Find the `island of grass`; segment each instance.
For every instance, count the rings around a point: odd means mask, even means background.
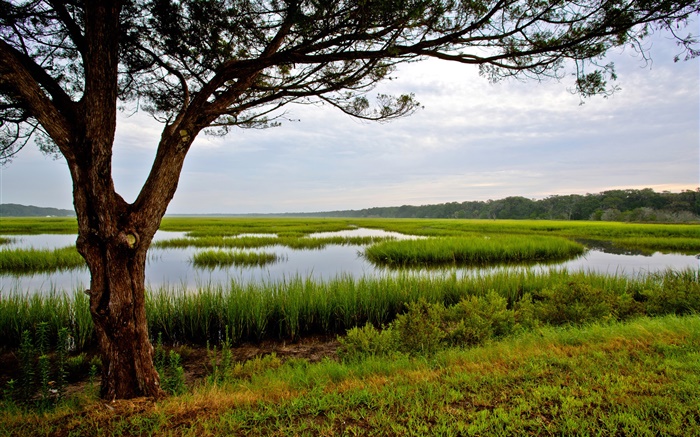
[[[13,249],[6,248],[0,249],[0,273],[21,274],[25,274],[56,271],[67,270],[86,267],[85,261],[80,255],[75,247],[70,246],[56,249],[17,248]]]
[[[260,252],[231,251],[219,250],[206,250],[194,254],[192,258],[192,262],[195,267],[208,268],[224,267],[233,265],[238,266],[256,266],[258,267],[277,262],[280,260],[280,256],[274,253]]]
[[[364,254],[368,259],[376,264],[399,267],[454,265],[461,266],[482,266],[493,264],[550,262],[568,259],[582,254],[586,250],[581,244],[559,237],[512,235],[473,235],[475,236],[440,237],[382,242],[366,248]]]

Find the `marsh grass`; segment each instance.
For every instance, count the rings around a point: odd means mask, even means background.
[[[56,234],[72,234],[77,233],[77,220],[73,218],[13,218],[2,217],[0,220],[0,234],[10,235],[17,234],[24,234],[28,235],[45,234],[51,233]]]
[[[386,276],[354,278],[346,275],[324,281],[296,276],[280,281],[257,283],[203,284],[196,290],[175,286],[150,289],[147,294],[146,310],[150,332],[161,333],[167,343],[219,344],[228,328],[232,343],[270,339],[293,340],[303,336],[317,334],[340,334],[349,329],[369,323],[376,327],[387,325],[406,310],[407,304],[421,300],[431,304],[453,305],[470,296],[482,297],[494,292],[504,300],[510,311],[529,298],[538,309],[537,319],[546,324],[561,324],[585,322],[601,316],[610,320],[622,320],[638,315],[689,314],[700,310],[700,281],[697,271],[671,271],[632,278],[599,274],[560,271],[542,272],[523,269],[518,271],[506,270],[460,277],[455,274],[424,275],[401,272]],[[92,326],[86,294],[79,292],[71,294],[52,292],[44,295],[4,292],[0,299],[0,344],[12,347],[19,345],[22,332],[48,321],[53,339],[61,327],[67,327],[79,350],[92,343]]]
[[[672,238],[646,237],[632,237],[622,238],[614,240],[616,245],[624,248],[637,249],[652,251],[672,252],[692,254],[696,254],[700,253],[700,234],[695,237]]]
[[[197,267],[213,268],[223,266],[229,266],[233,265],[240,266],[262,266],[280,261],[280,256],[274,253],[258,252],[253,252],[235,251],[235,252],[219,250],[207,250],[201,252],[195,253],[192,258],[193,265]]]
[[[563,238],[539,236],[499,235],[475,235],[460,237],[439,237],[424,239],[389,241],[376,244],[365,249],[364,254],[373,263],[395,267],[446,265],[483,265],[505,263],[540,262],[567,259],[582,254],[585,250],[582,245]]]
[[[57,342],[61,328],[67,328],[71,342],[77,350],[82,350],[92,344],[93,338],[93,324],[89,309],[88,297],[82,291],[71,294],[51,289],[47,294],[24,293],[5,289],[0,297],[0,346],[13,348],[19,345],[22,335],[25,331],[34,332],[41,323],[46,323],[47,333],[52,342]]]
[[[208,236],[179,238],[154,242],[153,247],[164,248],[185,248],[189,247],[202,248],[236,248],[245,249],[275,246],[285,246],[294,249],[322,249],[329,245],[368,245],[391,238],[389,237],[333,237],[313,238],[302,235],[292,236],[279,236],[275,235],[269,236],[251,236],[247,235],[239,236],[218,236],[206,235]]]
[[[75,247],[65,247],[57,249],[37,249],[31,248],[25,249],[21,248],[9,249],[6,248],[0,249],[0,272],[4,273],[23,274],[61,270],[66,270],[86,267],[85,261],[77,251]]]

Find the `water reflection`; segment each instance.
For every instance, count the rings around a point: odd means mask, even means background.
[[[339,275],[366,276],[391,274],[392,270],[373,265],[362,256],[363,247],[354,245],[330,245],[318,250],[295,250],[282,246],[273,246],[252,250],[276,253],[282,261],[260,267],[239,267],[195,268],[191,261],[193,254],[204,249],[195,248],[175,249],[152,248],[149,252],[146,271],[146,282],[149,287],[173,286],[193,289],[203,285],[226,284],[233,280],[245,283],[278,281],[297,276],[316,279],[329,279]],[[626,253],[607,253],[605,247],[598,247],[575,259],[554,264],[540,265],[533,268],[544,270],[555,268],[563,268],[573,271],[581,270],[609,274],[626,275],[630,276],[669,269],[700,268],[700,260],[689,255],[655,253],[649,256],[643,256]],[[85,288],[89,282],[89,272],[85,269],[22,276],[0,275],[0,292],[20,291],[43,292],[54,290],[71,290]],[[12,236],[13,242],[2,247],[22,247],[49,248],[64,247],[75,243],[75,235],[32,235],[28,236]],[[355,229],[347,231],[314,234],[310,237],[352,236],[390,236],[396,238],[416,238],[398,233],[371,229]],[[449,268],[428,271],[436,273],[455,270],[459,276],[508,268],[524,268],[515,267],[474,268]],[[159,240],[185,237],[185,232],[169,232],[159,231],[154,240]]]

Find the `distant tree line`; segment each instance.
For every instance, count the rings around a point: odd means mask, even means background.
[[[555,195],[539,200],[516,196],[508,197],[498,200],[454,202],[419,206],[378,207],[359,210],[334,211],[328,212],[304,214],[308,216],[347,217],[420,218],[516,219],[593,220],[647,222],[684,222],[700,220],[700,189],[688,190],[676,193],[666,191],[660,192],[647,188],[643,189],[609,190],[597,194],[575,195]]]
[[[29,206],[17,204],[0,204],[0,217],[45,217],[49,216],[66,217],[75,216],[75,212],[71,210],[52,208],[38,207],[29,205]]]

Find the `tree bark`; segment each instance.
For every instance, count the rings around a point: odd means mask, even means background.
[[[149,339],[145,305],[145,267],[147,251],[160,220],[145,226],[140,226],[131,208],[114,190],[111,176],[100,178],[100,172],[89,166],[71,166],[71,172],[74,179],[74,199],[79,227],[77,247],[87,263],[91,274],[90,287],[86,292],[90,298],[90,309],[100,350],[102,366],[101,396],[106,399],[123,399],[141,396],[162,397],[163,393],[158,375],[153,363],[153,348]]]
[[[116,236],[105,238],[94,236],[89,239],[79,238],[78,245],[89,266],[91,274],[91,288],[86,291],[90,297],[90,308],[101,353],[102,369],[101,397],[108,399],[125,399],[143,396],[161,397],[163,392],[160,386],[160,379],[153,363],[153,348],[149,339],[145,307],[145,272],[146,248],[140,247],[138,233],[120,231]]]

